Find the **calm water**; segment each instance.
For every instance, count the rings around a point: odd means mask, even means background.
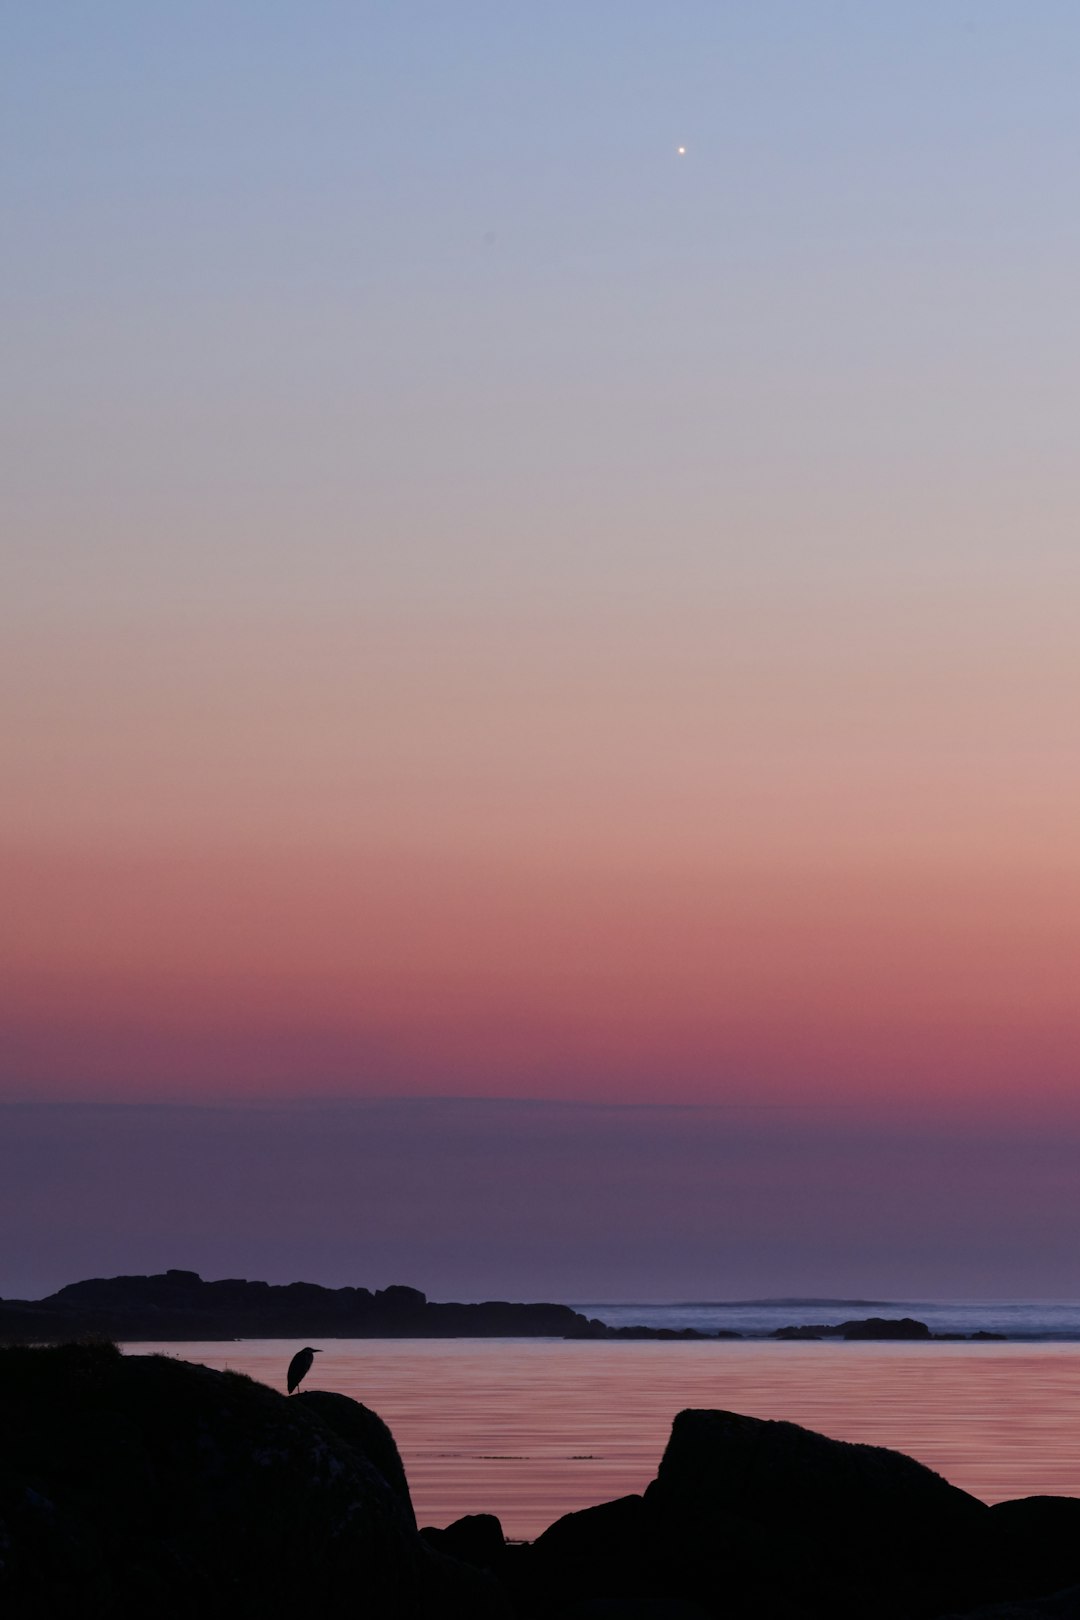
[[[401,1450],[419,1520],[440,1526],[467,1512],[497,1511],[509,1536],[531,1538],[564,1512],[642,1489],[655,1474],[674,1413],[684,1406],[723,1407],[766,1418],[793,1420],[839,1438],[887,1445],[906,1451],[986,1501],[1037,1493],[1080,1495],[1080,1344],[926,1345],[803,1343],[577,1343],[558,1340],[327,1340],[310,1379],[312,1386],[342,1391],[370,1405],[390,1424]],[[296,1341],[130,1345],[130,1353],[157,1352],[246,1373],[281,1390]]]

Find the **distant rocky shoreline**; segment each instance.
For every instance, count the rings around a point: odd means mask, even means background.
[[[741,1339],[739,1332],[632,1325],[613,1326],[561,1304],[496,1301],[477,1303],[434,1303],[416,1288],[400,1285],[373,1291],[363,1287],[329,1288],[301,1281],[283,1286],[237,1278],[206,1282],[194,1271],[173,1269],[161,1274],[84,1280],[39,1301],[0,1300],[0,1343],[33,1344],[96,1337],[118,1342],[227,1340],[258,1338],[378,1338],[551,1337],[582,1341],[658,1340],[691,1341]],[[828,1324],[781,1326],[764,1337],[785,1341],[811,1340],[937,1342],[943,1340],[989,1341],[1007,1337],[1000,1333],[934,1334],[926,1324],[910,1318],[873,1317]]]
[[[821,1324],[784,1326],[773,1331],[769,1336],[781,1340],[816,1340],[834,1338],[850,1341],[883,1340],[899,1340],[909,1342],[997,1341],[1007,1339],[1005,1334],[981,1330],[970,1333],[932,1333],[927,1324],[912,1318],[888,1318],[872,1317],[830,1325]]]
[[[838,1441],[796,1425],[719,1410],[679,1411],[655,1478],[643,1491],[562,1516],[531,1543],[507,1543],[495,1511],[476,1513],[446,1526],[419,1527],[394,1436],[375,1412],[342,1394],[312,1388],[289,1398],[250,1378],[159,1355],[121,1355],[113,1344],[81,1344],[0,1349],[0,1610],[11,1615],[106,1620],[149,1615],[165,1620],[220,1613],[253,1620],[366,1615],[387,1620],[960,1620],[1067,1620],[1080,1614],[1080,1499],[1040,1495],[988,1506],[899,1451]]]
[[[196,1272],[173,1269],[158,1275],[91,1279],[69,1285],[38,1302],[0,1300],[0,1343],[54,1342],[92,1336],[123,1342],[295,1337],[320,1338],[588,1337],[604,1328],[563,1304],[492,1301],[480,1304],[434,1303],[416,1288],[398,1285],[375,1291],[362,1287],[329,1288],[303,1281],[281,1286],[243,1279],[204,1281]]]

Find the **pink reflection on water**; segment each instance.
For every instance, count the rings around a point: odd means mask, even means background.
[[[311,1386],[341,1391],[372,1406],[390,1424],[401,1451],[420,1523],[444,1524],[467,1512],[497,1512],[509,1536],[531,1538],[565,1512],[644,1488],[655,1473],[675,1412],[686,1406],[727,1408],[757,1416],[795,1421],[841,1439],[886,1445],[905,1451],[987,1502],[1029,1494],[1080,1494],[1080,1345],[872,1345],[740,1343],[570,1343],[541,1340],[327,1340],[310,1378]],[[229,1343],[131,1345],[130,1353],[160,1352],[248,1374],[281,1390],[295,1341],[254,1340]]]

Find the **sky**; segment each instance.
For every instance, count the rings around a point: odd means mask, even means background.
[[[16,1222],[22,1290],[157,1262],[361,1283],[363,1269],[438,1291],[569,1292],[663,1297],[681,1238],[679,1292],[845,1289],[972,1292],[1076,1292],[1076,1200],[1047,1205],[1046,1152],[1080,1148],[1080,749],[1080,486],[1073,431],[1080,403],[1079,12],[1064,0],[804,1],[462,0],[57,4],[0,7],[5,462],[0,667],[5,755],[0,842],[0,1108],[29,1192],[80,1147],[87,1171],[55,1186],[56,1234]],[[300,1185],[356,1167],[354,1249],[344,1191],[290,1249],[265,1176],[210,1242],[197,1236],[200,1189],[215,1165],[215,1118],[243,1161],[295,1151]],[[442,1107],[481,1108],[486,1149],[530,1194],[493,1249],[448,1160]],[[416,1138],[395,1199],[364,1203],[372,1151],[359,1124],[330,1149],[303,1122],[340,1106],[355,1123],[403,1108]],[[875,1210],[878,1183],[914,1208],[945,1154],[953,1187],[929,1242]],[[725,1214],[688,1216],[685,1190],[742,1166],[734,1250]],[[593,1153],[641,1197],[629,1223],[619,1194],[565,1201]],[[408,1208],[463,1227],[451,1254],[421,1245]],[[577,1124],[527,1152],[533,1107]],[[145,1205],[148,1162],[174,1196]],[[592,1247],[560,1238],[560,1200]]]

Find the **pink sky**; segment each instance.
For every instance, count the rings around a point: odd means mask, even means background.
[[[478,614],[385,601],[383,611],[180,624],[162,611],[151,626],[51,625],[9,639],[8,688],[17,696],[3,870],[8,922],[3,949],[7,1095],[165,1096],[418,1092],[685,1100],[816,1099],[1047,1108],[1075,1095],[1080,876],[1073,857],[1080,765],[1072,747],[1071,624],[1049,584],[1015,572],[964,594],[955,584],[902,590],[903,570],[890,564],[890,590],[864,570],[840,584],[734,576],[712,601],[635,598],[618,613],[599,602]]]
[[[1080,372],[1074,172],[1076,19],[1050,7],[1038,29],[999,6],[966,22],[937,6],[831,11],[688,6],[678,25],[639,4],[546,8],[530,27],[466,3],[455,26],[411,27],[389,8],[281,10],[249,31],[199,9],[166,24],[120,5],[114,27],[24,16],[11,26],[11,346],[6,369],[11,577],[0,607],[5,766],[0,854],[0,1098],[111,1100],[457,1095],[602,1101],[855,1105],[876,1118],[1073,1118],[1080,1094],[1079,490],[1074,442]]]

